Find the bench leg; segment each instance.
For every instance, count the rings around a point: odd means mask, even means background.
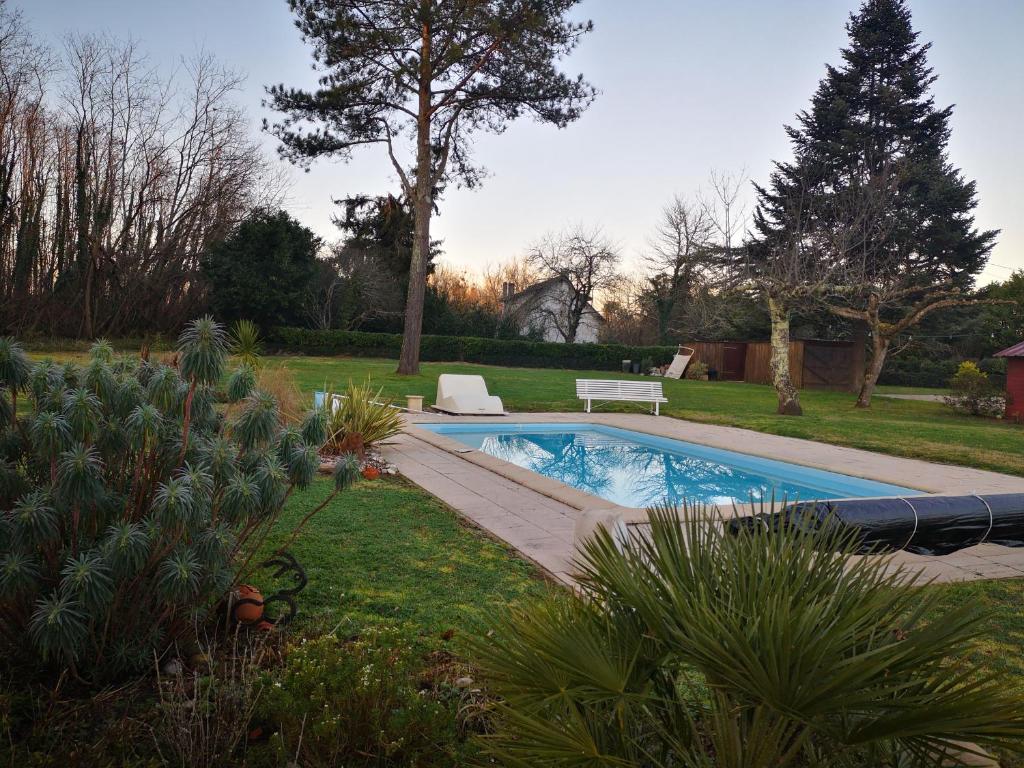
[[[591,411],[591,400],[588,398],[586,401],[586,408],[585,410],[588,415]]]
[[[661,404],[656,402],[654,405],[654,412],[656,416],[660,414],[659,409]]]

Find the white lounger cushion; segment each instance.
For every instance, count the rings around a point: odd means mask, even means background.
[[[485,381],[481,375],[470,375],[442,374],[438,378],[437,394],[434,408],[453,414],[504,415],[503,404],[500,397],[489,395]]]

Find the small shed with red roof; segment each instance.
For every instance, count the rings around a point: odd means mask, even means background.
[[[996,357],[1007,357],[1006,409],[1005,414],[1007,419],[1024,420],[1024,341],[996,353]]]

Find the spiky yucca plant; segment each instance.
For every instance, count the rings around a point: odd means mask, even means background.
[[[485,745],[502,764],[513,766],[682,766],[690,768],[746,768],[750,766],[956,766],[960,741],[1021,751],[1024,737],[1024,701],[970,660],[973,642],[980,632],[979,616],[966,610],[939,611],[940,594],[912,586],[910,574],[876,559],[852,557],[854,543],[840,531],[806,534],[797,521],[768,536],[760,528],[731,534],[705,509],[653,509],[649,535],[637,535],[623,550],[603,531],[585,549],[581,595],[543,600],[515,610],[474,646],[493,691],[500,696],[495,731]]]
[[[262,351],[259,329],[255,323],[250,320],[244,319],[236,321],[232,329],[232,338],[231,342],[232,352],[240,363],[254,370],[259,368]]]
[[[392,406],[392,401],[384,397],[382,389],[376,389],[368,382],[360,385],[350,382],[342,397],[337,399],[334,393],[327,393],[325,400],[326,406],[327,449],[336,451],[346,436],[358,435],[365,446],[373,445],[396,435],[401,430],[402,422],[401,412]]]
[[[245,402],[236,421],[228,424],[216,408],[213,389],[223,379],[230,349],[224,329],[209,317],[191,323],[179,338],[180,369],[115,356],[109,344],[97,341],[85,366],[45,362],[32,366],[21,347],[9,339],[0,339],[0,616],[0,635],[14,651],[25,652],[59,668],[72,668],[80,677],[99,680],[151,664],[181,634],[190,630],[242,575],[254,552],[277,520],[291,488],[309,485],[319,464],[317,450],[326,438],[323,414],[311,413],[300,428],[280,429],[273,397],[257,391],[250,368],[231,375],[228,394]],[[18,420],[14,409],[19,392],[27,396],[32,412]],[[339,468],[335,494],[352,481],[346,465]]]

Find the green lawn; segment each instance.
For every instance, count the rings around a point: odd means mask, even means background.
[[[298,599],[300,614],[294,630],[299,637],[337,628],[342,633],[380,620],[414,626],[426,638],[436,638],[451,629],[464,636],[478,631],[507,605],[551,589],[532,566],[505,547],[464,522],[442,503],[402,479],[386,478],[362,482],[339,496],[313,519],[290,549],[306,569],[309,583]],[[1024,429],[1018,426],[951,415],[941,404],[878,398],[870,411],[854,410],[851,394],[810,390],[803,392],[806,415],[800,419],[773,416],[774,394],[769,387],[742,384],[664,380],[668,415],[936,460],[1024,474]],[[579,376],[618,377],[615,373],[501,368],[466,364],[425,364],[419,377],[395,377],[394,361],[344,358],[272,357],[267,364],[288,366],[304,393],[370,377],[390,395],[421,394],[431,403],[440,372],[481,373],[512,411],[580,410],[572,382]],[[1024,631],[1024,579],[936,586],[946,605],[970,605],[987,612],[977,650],[993,673],[1024,693]],[[265,550],[270,553],[292,527],[330,491],[329,481],[320,479],[305,491],[294,494]],[[269,594],[276,583],[263,571],[251,578]],[[33,357],[64,357],[68,354],[50,353]]]
[[[339,495],[309,522],[289,550],[305,569],[309,585],[299,594],[299,630],[328,630],[383,620],[413,624],[426,634],[439,634],[453,628],[463,632],[478,629],[494,611],[525,596],[539,594],[549,587],[532,565],[512,555],[511,550],[466,524],[441,502],[402,479],[386,477],[375,481],[362,481]],[[297,523],[331,491],[331,482],[323,478],[291,498],[265,548],[268,555]],[[269,593],[276,585],[266,572],[259,572],[251,578]]]
[[[290,550],[305,568],[309,582],[299,598],[298,630],[329,630],[384,620],[410,623],[432,637],[452,628],[459,632],[475,632],[506,605],[551,589],[531,564],[517,557],[513,551],[464,522],[438,500],[402,479],[384,478],[376,481],[360,481],[353,489],[341,494],[312,519]],[[1024,690],[1024,613],[1020,609],[1024,596],[1024,579],[979,581],[930,587],[943,592],[945,607],[968,605],[989,614],[978,649],[992,672],[1006,677],[1007,684]],[[320,480],[292,497],[265,549],[269,552],[330,490],[329,480]],[[263,573],[253,578],[269,593],[275,582]]]
[[[800,418],[775,415],[775,392],[770,386],[731,382],[661,380],[670,402],[661,409],[664,415],[701,422],[734,426],[775,434],[815,440],[896,455],[1024,475],[1024,427],[996,420],[955,415],[942,403],[875,397],[871,409],[854,409],[852,393],[811,389],[801,391],[805,414]],[[395,375],[396,361],[345,357],[275,356],[267,358],[269,365],[284,365],[295,374],[300,390],[311,395],[314,390],[343,388],[349,380],[361,382],[369,378],[389,396],[423,395],[427,404],[433,402],[437,377],[442,373],[483,374],[491,392],[500,396],[511,411],[581,411],[581,403],[575,397],[574,380],[579,377],[610,378],[642,378],[614,372],[516,368],[459,363],[424,363],[418,376],[402,377]],[[32,352],[33,358],[84,358],[84,352]],[[942,392],[905,387],[882,387],[883,392],[911,394]],[[637,411],[639,406],[619,403],[608,410]]]
[[[662,408],[662,414],[695,421],[741,427],[775,434],[811,439],[886,453],[1024,475],[1024,427],[995,420],[954,415],[944,404],[876,397],[870,409],[855,409],[851,393],[808,389],[801,394],[805,415],[799,418],[774,415],[775,395],[772,387],[730,382],[677,381],[663,380],[669,403]],[[362,381],[368,377],[390,395],[422,394],[430,404],[436,391],[437,376],[442,373],[474,373],[484,375],[491,392],[502,397],[506,407],[514,411],[580,411],[582,405],[575,397],[574,380],[578,377],[625,377],[620,373],[498,367],[456,363],[425,363],[418,377],[395,376],[395,360],[295,356],[272,358],[272,363],[284,365],[294,372],[302,391],[343,387],[348,380]],[[637,406],[621,404],[613,410],[638,410]]]

